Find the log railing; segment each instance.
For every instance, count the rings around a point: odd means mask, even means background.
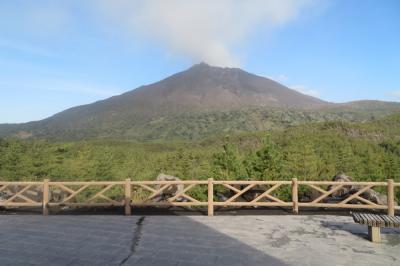
[[[130,215],[132,208],[140,206],[207,206],[209,216],[213,215],[215,207],[268,206],[291,207],[294,213],[298,213],[300,208],[377,209],[386,209],[389,215],[394,215],[395,210],[400,210],[400,206],[395,201],[396,190],[400,190],[400,183],[395,183],[391,178],[385,182],[344,182],[322,181],[299,181],[295,177],[290,181],[223,181],[210,179],[202,181],[132,181],[128,179],[124,181],[64,182],[53,182],[46,179],[42,182],[0,182],[0,207],[42,207],[44,216],[49,213],[49,208],[66,206],[77,207],[120,206],[125,208],[125,214]],[[383,204],[366,196],[372,189],[380,191],[387,196],[387,201]],[[308,194],[314,196],[309,198],[303,196]],[[350,188],[353,192],[345,194]]]

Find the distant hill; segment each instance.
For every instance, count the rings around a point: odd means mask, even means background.
[[[13,136],[25,138],[74,139],[105,138],[124,138],[147,139],[183,138],[187,139],[198,138],[220,133],[261,130],[284,127],[312,121],[342,120],[351,121],[364,121],[378,118],[391,113],[400,112],[400,104],[375,101],[363,101],[340,104],[331,103],[300,93],[272,80],[249,73],[237,68],[223,68],[210,66],[204,63],[200,63],[182,72],[150,85],[143,86],[123,94],[90,104],[76,107],[66,110],[44,120],[20,124],[0,124],[0,136],[6,137]]]

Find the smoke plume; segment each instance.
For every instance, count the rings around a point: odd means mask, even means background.
[[[300,12],[313,4],[313,0],[199,0],[146,0],[142,1],[115,0],[102,2],[101,7],[102,14],[111,17],[117,23],[138,35],[160,43],[166,47],[170,53],[187,56],[196,61],[204,61],[210,64],[220,66],[240,66],[240,60],[234,50],[242,44],[255,31],[261,29],[263,33],[267,33],[283,25],[296,18]]]

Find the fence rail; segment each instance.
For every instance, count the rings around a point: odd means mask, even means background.
[[[291,181],[223,181],[210,179],[206,180],[174,181],[132,181],[128,178],[124,181],[62,182],[53,182],[46,179],[42,182],[0,182],[0,206],[7,207],[42,207],[44,216],[49,213],[49,208],[67,206],[75,207],[120,206],[125,208],[125,215],[131,215],[132,207],[145,206],[207,206],[209,216],[213,215],[215,207],[242,206],[268,206],[291,207],[294,213],[298,213],[300,208],[330,208],[363,209],[386,209],[389,215],[394,215],[396,210],[400,210],[400,206],[395,200],[396,189],[400,189],[400,183],[395,183],[391,178],[384,182],[344,182],[322,181],[299,181],[294,177]],[[383,204],[365,196],[367,192],[375,191],[375,189],[385,192],[387,199]],[[304,196],[304,191],[315,196],[311,198],[299,198],[299,194]],[[343,194],[351,188],[354,192]]]

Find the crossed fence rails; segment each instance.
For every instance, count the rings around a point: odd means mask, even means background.
[[[395,190],[400,187],[400,183],[395,183],[391,178],[384,182],[344,182],[322,181],[298,181],[295,177],[290,181],[224,181],[211,179],[205,180],[177,181],[132,181],[128,178],[124,181],[62,182],[53,182],[46,179],[41,182],[0,182],[0,194],[12,190],[12,194],[0,200],[0,206],[7,207],[42,207],[44,216],[49,214],[49,207],[59,206],[93,207],[98,206],[120,206],[125,208],[125,215],[131,215],[132,207],[145,206],[207,206],[209,216],[213,216],[215,207],[242,206],[268,206],[291,207],[294,213],[298,213],[300,207],[362,209],[386,209],[389,215],[394,215],[395,210],[400,210],[400,206],[395,203]],[[387,192],[387,204],[378,204],[362,196],[370,189],[376,189]],[[333,202],[330,197],[333,193],[337,193],[349,186],[354,186],[358,188],[356,192]],[[299,199],[299,191],[307,190],[317,192],[317,197],[309,200]],[[250,192],[254,194],[250,199],[243,196]],[[219,197],[220,193],[230,196]],[[169,197],[161,198],[168,193]]]

